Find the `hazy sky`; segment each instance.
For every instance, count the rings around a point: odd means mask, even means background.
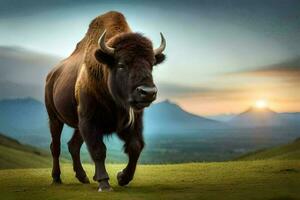
[[[60,1],[42,2],[35,0],[22,1],[10,0],[0,0],[0,45],[11,46],[21,46],[36,51],[66,57],[72,52],[76,44],[84,35],[91,20],[98,15],[110,10],[117,10],[124,14],[133,31],[141,32],[153,40],[154,45],[160,45],[159,32],[163,32],[167,40],[167,61],[155,69],[154,76],[160,88],[160,99],[168,98],[177,102],[187,110],[200,114],[212,114],[238,112],[242,111],[259,99],[266,99],[274,110],[281,111],[300,111],[300,78],[294,74],[300,75],[300,44],[300,1],[282,0],[256,0],[248,1],[244,0],[228,1],[223,0],[191,1],[153,1],[149,2],[139,1],[88,1],[64,0]]]

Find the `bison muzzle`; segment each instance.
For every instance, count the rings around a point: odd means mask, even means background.
[[[153,50],[151,41],[142,35],[131,31],[122,13],[112,11],[97,17],[90,23],[89,28],[84,38],[79,42],[71,55],[59,63],[47,76],[45,90],[45,103],[49,117],[49,122],[52,139],[50,147],[53,159],[53,167],[52,171],[53,183],[61,183],[59,159],[60,153],[60,142],[61,134],[64,124],[74,128],[74,133],[67,145],[73,161],[73,168],[79,181],[83,183],[90,183],[80,162],[80,149],[84,141],[95,164],[95,174],[93,179],[99,182],[99,191],[110,190],[109,177],[105,168],[106,148],[102,138],[109,134],[116,133],[124,143],[124,150],[129,159],[127,166],[116,176],[120,186],[126,185],[133,179],[137,162],[144,145],[143,134],[143,109],[148,106],[156,99],[157,89],[153,81],[152,72],[153,66],[162,62],[165,58],[164,51],[166,44],[165,39],[161,33],[161,46]]]

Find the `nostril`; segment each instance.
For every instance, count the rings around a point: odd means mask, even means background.
[[[140,93],[142,95],[148,95],[150,93],[145,90],[141,90]]]
[[[157,93],[157,89],[158,88],[154,87],[140,86],[136,88],[137,91],[139,95],[141,95],[143,97],[155,97]]]
[[[142,87],[137,87],[136,89],[138,93],[139,94],[145,96],[143,95],[147,95],[147,92],[145,90],[144,91]]]

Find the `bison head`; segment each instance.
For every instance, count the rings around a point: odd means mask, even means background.
[[[166,45],[166,41],[161,33],[161,44],[159,48],[153,49],[151,41],[140,34],[136,33],[123,33],[116,36],[109,41],[109,47],[105,42],[105,37],[106,33],[105,30],[99,40],[99,49],[96,50],[95,55],[96,59],[101,63],[105,63],[109,70],[108,77],[108,88],[115,101],[128,109],[132,108],[137,111],[142,109],[148,106],[156,99],[157,89],[153,81],[152,72],[153,66],[159,64],[165,59],[165,55],[162,53]]]

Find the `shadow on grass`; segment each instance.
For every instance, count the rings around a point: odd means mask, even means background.
[[[297,199],[293,197],[285,196],[280,196],[282,197],[277,197],[269,199],[270,200],[297,200],[298,198]]]
[[[113,191],[111,192],[124,193],[148,193],[175,192],[186,192],[192,190],[193,188],[185,186],[180,186],[180,184],[179,184],[175,186],[168,185],[158,184],[156,185],[143,185],[145,186],[132,185],[124,186],[112,185]],[[50,188],[55,188],[55,187],[72,191],[76,190],[77,191],[83,189],[81,190],[97,191],[98,187],[97,183],[86,184],[76,183],[62,183],[64,184],[54,185],[49,185]]]

